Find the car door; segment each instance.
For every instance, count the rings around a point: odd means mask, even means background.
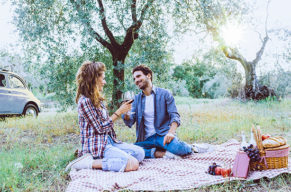
[[[11,92],[7,82],[7,77],[5,73],[0,73],[0,114],[10,114],[11,112],[11,107],[10,109],[11,104],[11,100],[10,98]]]
[[[11,114],[21,114],[23,111],[24,107],[27,102],[28,95],[28,91],[24,83],[19,77],[15,75],[9,74],[8,77],[8,81],[10,90],[9,94],[10,93],[9,103],[10,111]]]

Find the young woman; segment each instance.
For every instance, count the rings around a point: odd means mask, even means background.
[[[81,169],[101,169],[105,171],[134,171],[138,169],[139,163],[144,159],[145,155],[144,151],[141,147],[131,144],[123,143],[117,140],[115,132],[113,128],[113,122],[123,114],[127,112],[131,109],[130,101],[125,103],[116,111],[110,117],[104,103],[104,97],[102,96],[103,88],[106,83],[105,78],[105,65],[100,62],[95,62],[85,61],[80,68],[76,76],[77,88],[76,102],[78,105],[78,113],[80,132],[81,146],[82,144],[81,153],[82,156],[72,162],[67,166],[66,170],[73,168],[78,170]]]

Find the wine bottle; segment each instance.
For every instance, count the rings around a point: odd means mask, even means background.
[[[252,143],[253,147],[254,148],[257,146],[256,141],[254,138],[254,135],[252,131],[251,130],[251,135],[249,143],[250,146]]]
[[[245,135],[243,131],[241,133],[242,141],[240,146],[240,150],[245,150],[242,148],[246,147],[247,148],[248,147],[248,143],[246,141]]]

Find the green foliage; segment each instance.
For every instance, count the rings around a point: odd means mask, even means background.
[[[217,30],[225,24],[230,20],[236,19],[242,21],[243,21],[242,15],[249,11],[248,7],[246,2],[237,0],[196,0],[194,1],[183,0],[179,1],[175,1],[174,5],[174,9],[172,13],[175,23],[176,23],[175,28],[177,32],[183,32],[193,31],[206,30],[211,33]]]
[[[260,84],[265,85],[273,89],[274,89],[275,93],[280,97],[284,97],[291,93],[291,88],[290,90],[291,84],[291,71],[285,71],[279,68],[279,69],[275,71],[269,72],[260,77],[259,80]]]
[[[122,50],[119,45],[115,46],[114,50],[100,42],[100,38],[108,42],[108,46],[112,42],[105,30],[99,14],[100,9],[96,1],[86,1],[85,5],[82,1],[78,0],[74,1],[81,7],[78,7],[72,0],[40,1],[28,1],[22,0],[18,1],[14,0],[15,16],[14,20],[21,38],[24,43],[25,61],[28,71],[33,73],[41,79],[43,85],[39,85],[39,89],[43,90],[45,95],[49,93],[55,93],[55,97],[60,103],[63,108],[66,108],[74,103],[74,80],[77,69],[84,60],[90,60],[101,61],[105,63],[107,68],[106,81],[107,81],[106,94],[109,101],[112,94],[113,80],[117,78],[113,76],[113,52],[118,55],[125,47]],[[164,24],[166,18],[163,14],[164,10],[161,5],[169,0],[153,1],[156,6],[153,6],[152,2],[143,0],[136,3],[137,18],[139,19],[142,10],[147,3],[149,8],[143,17],[143,27],[138,29],[138,34],[137,45],[133,44],[134,50],[125,55],[126,59],[125,67],[126,75],[125,89],[129,89],[127,85],[133,86],[133,83],[128,83],[128,78],[132,81],[130,69],[139,63],[149,64],[157,75],[169,69],[168,54],[165,50],[167,37]],[[133,24],[131,10],[131,1],[122,0],[120,1],[103,1],[108,30],[110,30],[117,42],[121,45],[124,41],[124,32]],[[124,92],[123,84],[118,78],[117,88]],[[123,62],[114,67],[119,70],[123,69]],[[158,79],[163,76],[158,75]]]
[[[236,66],[236,62],[228,61],[218,50],[212,49],[201,58],[203,59],[196,59],[196,61],[189,61],[180,65],[175,67],[173,75],[175,79],[185,80],[189,92],[191,97],[198,98],[215,98],[225,96],[229,94],[228,93],[232,86],[235,87],[235,85],[241,81],[241,75],[237,73]]]
[[[174,68],[174,71],[173,76],[177,79],[185,80],[187,85],[188,90],[192,97],[196,98],[200,98],[204,96],[202,90],[203,86],[208,80],[214,76],[214,74],[212,70],[213,68],[207,64],[197,61],[193,66],[189,63],[185,63],[181,65]]]
[[[163,81],[157,82],[156,86],[161,87],[170,90],[173,95],[176,96],[182,96],[186,97],[189,96],[189,92],[187,88],[187,85],[185,80],[174,80],[173,78],[169,78],[169,80],[167,81]]]

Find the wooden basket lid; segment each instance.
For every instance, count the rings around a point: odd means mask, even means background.
[[[277,147],[269,148],[265,148],[265,151],[272,151],[276,150],[285,149],[291,147],[287,144]]]

